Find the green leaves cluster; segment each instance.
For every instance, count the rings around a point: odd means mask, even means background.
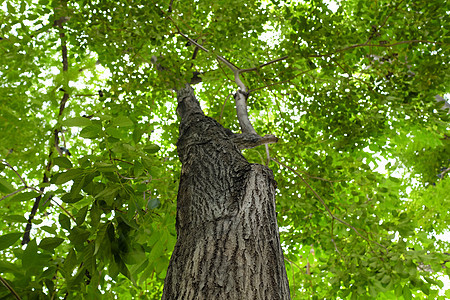
[[[234,132],[240,131],[230,93],[237,89],[232,72],[214,59],[217,53],[242,69],[257,68],[240,76],[251,91],[248,101],[250,119],[259,134],[273,133],[281,140],[270,148],[270,155],[292,169],[270,162],[278,183],[277,202],[278,219],[293,299],[314,298],[439,299],[440,277],[449,270],[443,267],[449,243],[436,240],[433,235],[448,232],[448,191],[450,187],[449,113],[433,97],[448,95],[448,19],[445,1],[373,1],[351,0],[338,3],[336,9],[323,1],[271,1],[167,1],[159,4],[146,1],[9,1],[0,13],[0,131],[0,220],[0,277],[24,299],[74,297],[96,299],[104,297],[158,299],[175,239],[176,196],[179,166],[175,151],[178,126],[175,110],[176,100],[169,88],[190,79],[193,71],[201,72],[202,84],[196,92],[206,113]],[[39,207],[31,221],[31,242],[20,245],[34,202],[39,198]],[[266,163],[264,147],[243,151],[251,162]],[[192,59],[195,47],[187,45],[178,30],[201,43],[210,53],[200,52]],[[61,44],[66,42],[70,70],[63,72]],[[152,55],[160,58],[163,74],[152,65]],[[0,298],[12,297],[9,290],[0,285]],[[323,201],[302,182],[300,174]],[[61,151],[60,146],[68,149],[71,155]],[[62,105],[65,92],[70,98]],[[280,58],[279,62],[261,65]]]

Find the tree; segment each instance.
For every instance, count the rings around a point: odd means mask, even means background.
[[[258,299],[390,298],[439,298],[440,276],[448,273],[448,243],[435,238],[449,229],[450,149],[449,110],[441,108],[448,92],[448,19],[445,1],[372,1],[350,0],[332,5],[319,1],[197,1],[167,1],[161,3],[142,1],[27,1],[8,1],[1,12],[0,151],[0,219],[0,297],[6,299],[107,298],[173,299],[194,291],[206,299],[222,294],[234,299],[237,292]]]

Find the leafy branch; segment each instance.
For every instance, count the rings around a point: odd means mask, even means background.
[[[356,228],[345,221],[339,218],[333,214],[324,201],[318,194],[308,183],[299,173],[292,168],[274,158],[271,158],[271,160],[284,167],[291,171],[297,176],[301,179],[308,189],[312,191],[315,196],[320,202],[326,210],[332,219],[337,221],[341,223],[347,227],[351,229],[360,237],[369,242],[375,243],[377,245],[383,248],[388,252],[388,249],[384,246],[375,241],[368,238],[362,235]]]
[[[343,48],[337,50],[333,52],[331,52],[324,54],[314,54],[307,56],[310,57],[316,57],[314,58],[323,57],[327,57],[349,50],[362,47],[377,47],[388,48],[399,45],[404,44],[418,43],[422,43],[441,44],[446,45],[446,43],[437,42],[425,40],[411,40],[407,41],[401,41],[390,44],[385,43],[375,44],[369,44],[368,42],[361,44],[357,44]]]
[[[22,191],[27,189],[31,189],[37,191],[38,193],[42,193],[39,189],[29,186],[22,177],[14,168],[14,167],[9,164],[6,160],[3,160],[2,163],[3,164],[10,168],[17,176],[21,181],[23,183],[24,187],[21,188],[1,198],[0,197],[0,201],[1,201],[18,193]]]
[[[371,41],[376,34],[379,34],[380,29],[383,28],[392,14],[397,11],[400,6],[404,1],[405,0],[401,0],[395,7],[395,8],[391,10],[389,14],[387,15],[382,24],[378,26],[378,29],[375,25],[373,28],[373,31],[369,38],[366,42],[366,44]]]

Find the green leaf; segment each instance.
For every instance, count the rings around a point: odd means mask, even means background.
[[[401,284],[398,284],[395,289],[395,296],[398,297],[402,296],[402,288]]]
[[[0,193],[4,193],[7,194],[11,193],[16,190],[9,182],[2,178],[0,178]]]
[[[38,250],[35,238],[28,243],[26,248],[23,253],[22,258],[22,267],[29,269],[37,264],[38,264],[39,258]]]
[[[122,131],[117,128],[113,127],[109,127],[105,129],[105,132],[109,135],[115,138],[120,139],[123,137]]]
[[[150,158],[144,156],[142,157],[141,158],[141,162],[144,167],[146,170],[150,170],[152,166],[153,162]]]
[[[160,202],[158,198],[153,198],[149,200],[148,200],[147,204],[147,208],[151,210],[152,209],[154,209],[160,206],[161,203]]]
[[[132,135],[134,143],[137,144],[138,144],[141,139],[144,132],[142,129],[136,128],[134,129],[136,130],[134,130]]]
[[[66,257],[64,261],[63,267],[66,272],[70,274],[71,274],[74,269],[77,265],[77,258],[74,249],[70,249],[70,250]]]
[[[76,224],[79,226],[84,222],[86,217],[89,206],[88,204],[87,206],[85,206],[79,210],[75,218],[76,218]]]
[[[402,295],[405,300],[410,300],[412,299],[412,295],[411,291],[406,283],[403,287],[402,291]]]
[[[16,264],[11,263],[4,261],[0,261],[0,273],[7,273],[16,274],[20,276],[23,276],[23,271],[21,267]]]
[[[95,244],[94,255],[97,254],[97,253],[102,246],[104,246],[105,242],[103,241],[105,240],[104,238],[107,231],[108,225],[103,223],[99,226],[99,230],[97,232],[97,236],[95,240]]]
[[[102,131],[102,130],[101,126],[97,125],[91,125],[91,126],[84,127],[80,133],[80,137],[82,137],[88,139],[94,139],[100,136],[100,134]]]
[[[79,194],[67,193],[61,197],[61,200],[66,203],[75,203],[83,199],[83,196]]]
[[[93,243],[89,243],[85,248],[82,253],[81,258],[86,268],[90,273],[94,273],[96,268],[95,265],[96,265],[96,261],[94,255],[94,245]]]
[[[11,14],[15,14],[15,9],[11,4],[10,2],[6,2],[7,8],[8,13]]]
[[[70,231],[69,238],[71,242],[71,243],[75,245],[82,244],[87,240],[90,234],[90,231],[80,227],[75,227]]]
[[[144,167],[140,161],[136,160],[134,161],[134,165],[133,172],[135,177],[139,177],[144,171]]]
[[[55,266],[49,266],[39,277],[39,279],[45,278],[50,279],[54,277],[57,270]],[[47,283],[46,284],[47,286]]]
[[[125,127],[129,127],[134,125],[133,123],[128,117],[124,116],[120,116],[118,117],[113,119],[113,120],[111,123],[112,126]]]
[[[78,177],[73,180],[73,183],[71,187],[70,194],[74,195],[78,195],[83,187],[85,186],[85,176],[81,177]]]
[[[23,234],[21,233],[10,233],[0,236],[0,250],[2,250],[6,249],[14,244]]]
[[[95,196],[95,198],[105,200],[108,205],[112,205],[113,202],[115,197],[118,193],[120,188],[119,186],[108,186],[110,187],[106,187],[105,189]]]
[[[90,225],[95,228],[99,224],[101,217],[101,213],[102,213],[98,205],[97,201],[95,201],[92,206],[90,212]]]
[[[149,145],[144,146],[143,150],[148,153],[155,153],[159,151],[160,149],[159,145],[151,144]]]
[[[66,157],[57,157],[53,159],[53,164],[57,165],[63,168],[69,169],[73,167],[73,165],[71,161]]]
[[[39,248],[41,248],[45,250],[52,251],[61,244],[64,240],[64,239],[57,237],[50,238],[50,237],[48,238],[43,238],[39,244]]]
[[[90,119],[82,117],[73,117],[75,118],[70,118],[63,121],[62,120],[62,124],[63,126],[72,127],[81,127],[93,125]]]
[[[45,225],[40,227],[39,229],[43,230],[51,234],[55,235],[57,234],[56,229],[56,224],[54,224],[50,227],[51,226],[47,226]]]
[[[57,185],[60,185],[76,178],[84,174],[83,170],[79,169],[71,169],[63,173],[59,173],[54,176],[51,181],[53,183]]]
[[[32,199],[34,199],[40,195],[38,192],[33,191],[31,192],[23,192],[18,194],[12,198],[12,200],[20,202],[24,202],[28,201]]]
[[[378,190],[382,193],[387,193],[389,191],[386,187],[382,187]]]
[[[20,215],[7,215],[3,217],[3,220],[8,222],[21,223],[27,223],[28,221],[24,216]]]
[[[97,162],[99,163],[95,163],[94,165],[97,170],[101,172],[113,172],[117,171],[117,167],[115,165],[107,163],[101,162]]]
[[[70,218],[64,213],[60,213],[59,216],[59,222],[62,228],[67,229],[65,230],[70,230],[71,224]]]
[[[26,3],[25,1],[21,1],[20,7],[19,11],[21,15],[22,14],[25,12],[26,8]]]

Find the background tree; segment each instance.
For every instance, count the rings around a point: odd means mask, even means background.
[[[412,298],[438,298],[439,275],[448,274],[448,244],[434,237],[449,230],[450,151],[449,114],[434,97],[448,94],[448,7],[445,1],[343,1],[334,6],[318,1],[291,2],[271,1],[163,1],[43,1],[9,1],[1,5],[0,42],[0,153],[1,159],[0,204],[0,298],[20,298],[161,298],[168,263],[176,241],[175,223],[177,188],[181,166],[176,153],[179,123],[175,111],[177,100],[171,89],[196,78],[195,92],[206,115],[237,134],[240,129],[231,95],[238,89],[233,70],[219,56],[234,66],[250,95],[247,101],[250,120],[258,135],[272,134],[280,139],[266,150],[264,145],[242,151],[248,162],[270,165],[278,185],[276,200],[280,236],[292,298]],[[387,166],[377,168],[387,158]],[[208,50],[204,51],[186,37]],[[159,72],[154,57],[163,70]]]

